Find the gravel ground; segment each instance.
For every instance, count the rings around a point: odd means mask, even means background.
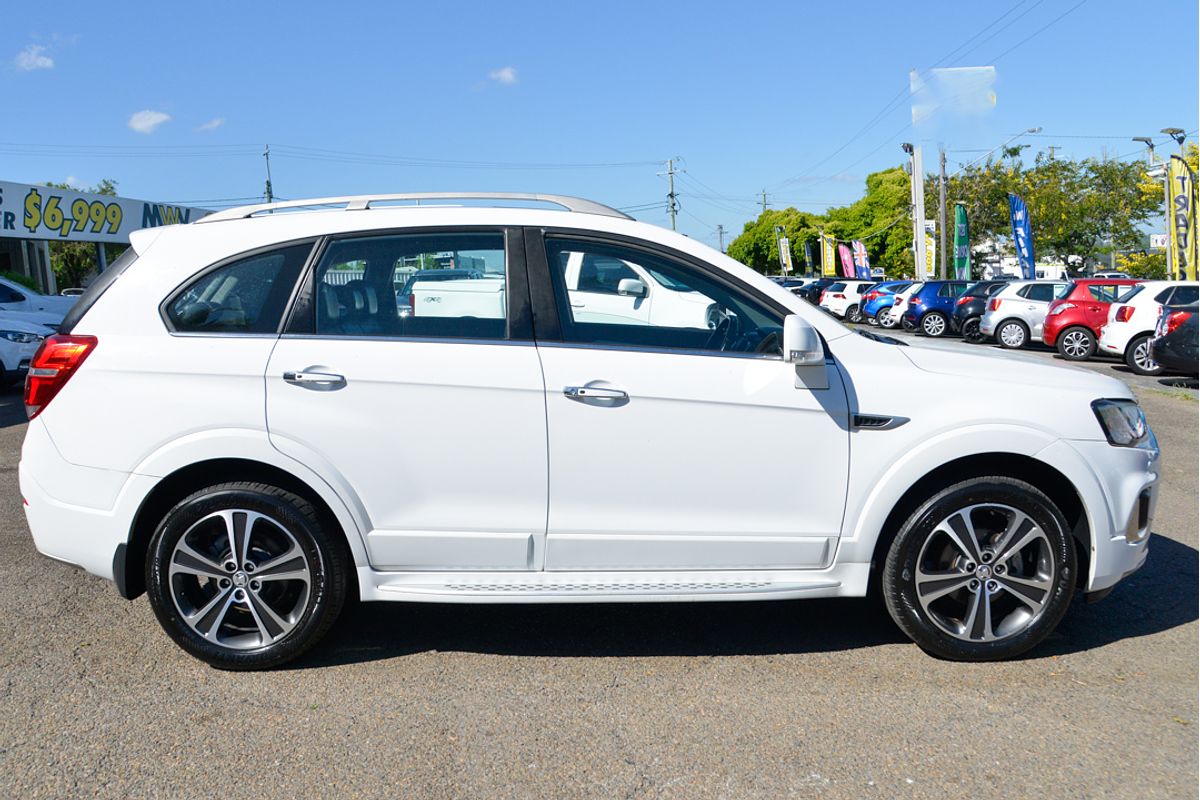
[[[274,797],[599,798],[1192,797],[1197,788],[1197,407],[1194,392],[1133,380],[1165,452],[1163,487],[1148,564],[1100,604],[1076,602],[1054,637],[1019,662],[971,666],[933,660],[903,639],[881,608],[866,600],[640,606],[461,606],[365,604],[349,609],[328,641],[290,670],[256,674],[218,672],[185,655],[159,629],[145,598],[124,602],[107,583],[35,554],[21,511],[15,471],[24,424],[18,395],[0,397],[0,797]]]

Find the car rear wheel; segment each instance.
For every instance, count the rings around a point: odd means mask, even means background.
[[[964,340],[969,343],[978,344],[985,342],[987,337],[982,334],[980,328],[980,318],[976,317],[972,317],[964,322],[962,331]]]
[[[944,336],[948,328],[947,320],[945,316],[939,312],[929,312],[922,318],[921,325],[922,332],[927,336],[936,337]]]
[[[875,319],[878,325],[883,328],[888,329],[894,328],[897,323],[890,315],[891,308],[880,308],[875,315]]]
[[[996,338],[1002,347],[1010,349],[1019,349],[1025,346],[1029,339],[1029,331],[1023,322],[1016,320],[1007,320],[996,329]]]
[[[1126,364],[1134,372],[1140,375],[1156,376],[1164,373],[1164,367],[1153,359],[1150,346],[1151,336],[1147,334],[1143,334],[1134,338],[1127,347],[1125,355]]]
[[[1075,361],[1083,361],[1091,357],[1095,351],[1096,345],[1095,337],[1089,329],[1077,326],[1068,329],[1060,333],[1056,343],[1058,351],[1063,358]]]
[[[968,480],[943,490],[924,504],[907,520],[889,550],[882,577],[882,588],[889,612],[901,629],[925,651],[943,658],[965,661],[990,661],[1014,657],[1038,644],[1056,627],[1072,601],[1077,556],[1065,519],[1047,496],[1026,482],[996,475]]]
[[[317,643],[334,623],[345,599],[348,569],[343,545],[324,526],[310,502],[290,492],[266,484],[237,482],[207,487],[182,500],[164,517],[151,541],[147,566],[146,583],[151,604],[162,627],[182,649],[217,668],[240,670],[271,668],[297,657]]]
[[[854,323],[861,323],[863,320],[863,316],[861,312],[859,304],[853,304],[847,309],[845,317],[847,322]]]

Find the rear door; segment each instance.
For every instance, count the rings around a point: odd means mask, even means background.
[[[541,568],[547,505],[547,476],[544,385],[531,331],[523,245],[518,231],[443,230],[351,236],[329,239],[309,273],[286,330],[273,351],[266,374],[268,429],[273,446],[339,483],[339,493],[355,498],[369,522],[367,549],[373,567],[392,570],[524,570]],[[429,284],[428,302],[398,307],[397,291],[412,270],[437,269],[451,263],[478,271],[483,277]]]
[[[1087,295],[1081,304],[1084,311],[1085,321],[1088,327],[1098,333],[1107,320],[1109,306],[1116,301],[1117,297],[1126,287],[1118,284],[1089,284],[1087,288]]]
[[[847,397],[835,365],[807,368],[820,378],[804,383],[779,354],[783,311],[694,260],[638,242],[613,238],[549,235],[541,252],[542,236],[530,231],[530,274],[538,341],[545,377],[550,463],[550,505],[545,564],[546,570],[643,570],[817,568],[829,564],[840,528],[845,504],[849,441]],[[580,254],[630,261],[677,290],[702,293],[718,312],[712,322],[633,324],[593,322],[575,314],[565,272]]]

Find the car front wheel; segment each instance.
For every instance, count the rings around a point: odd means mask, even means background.
[[[854,323],[861,323],[863,320],[863,316],[861,312],[859,304],[853,304],[847,309],[845,317],[847,322]]]
[[[943,490],[924,504],[908,519],[890,547],[881,581],[887,608],[898,626],[924,650],[942,658],[964,661],[992,661],[1014,657],[1037,645],[1057,626],[1072,600],[1077,555],[1065,520],[1049,498],[1033,486],[1017,479],[995,476],[967,480]]]
[[[1149,334],[1142,334],[1132,340],[1125,353],[1125,360],[1130,369],[1137,374],[1148,376],[1156,376],[1164,373],[1164,367],[1153,359],[1150,344],[1151,338]]]
[[[875,317],[876,321],[881,328],[890,329],[895,327],[897,323],[891,315],[891,308],[881,308],[876,312]]]
[[[311,503],[293,493],[266,484],[237,482],[207,487],[182,500],[164,517],[152,539],[147,560],[146,583],[150,601],[161,626],[185,651],[217,668],[241,670],[272,668],[299,656],[319,641],[336,620],[345,599],[348,568],[343,546],[322,523]]]
[[[1063,358],[1074,361],[1083,361],[1091,357],[1095,351],[1096,343],[1095,336],[1086,328],[1077,326],[1069,328],[1061,333],[1058,338],[1056,344],[1058,351]]]

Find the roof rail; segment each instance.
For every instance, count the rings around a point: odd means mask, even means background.
[[[394,201],[447,200],[507,200],[541,202],[557,205],[571,212],[587,213],[627,219],[633,218],[613,208],[585,199],[567,196],[528,193],[480,192],[430,192],[347,196],[285,201],[237,207],[224,210],[202,217],[196,222],[204,223],[247,218],[263,213],[284,209],[329,206],[340,206],[347,211],[368,210],[372,203]]]

